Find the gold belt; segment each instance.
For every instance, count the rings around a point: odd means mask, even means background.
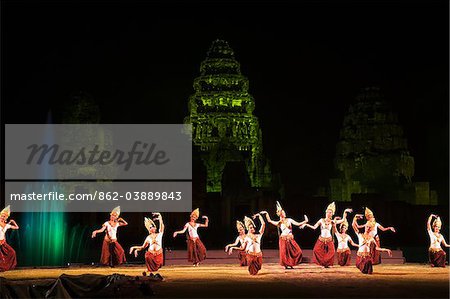
[[[262,252],[254,253],[256,252],[251,252],[247,251],[247,254],[258,257],[262,257]]]
[[[152,253],[150,254],[157,255],[162,254],[162,248],[160,248],[160,249],[155,251],[153,250],[148,250],[148,252]]]
[[[444,251],[443,250],[442,248],[434,248],[430,247],[429,250],[429,252],[435,253],[440,251]]]
[[[326,243],[334,241],[333,240],[333,238],[331,237],[325,237],[327,238],[319,236],[319,240],[322,242]]]
[[[338,253],[342,253],[345,252],[350,251],[350,248],[339,249],[338,247],[337,251]]]
[[[285,236],[281,235],[280,238],[281,239],[286,240],[290,240],[294,238],[292,234],[288,234],[290,235],[283,235]]]
[[[369,257],[371,255],[370,252],[357,252],[357,256],[362,257]]]

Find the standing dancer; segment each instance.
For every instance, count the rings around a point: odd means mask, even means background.
[[[341,266],[349,266],[351,261],[351,251],[348,245],[349,241],[352,246],[359,247],[359,245],[354,242],[349,235],[346,234],[346,233],[348,229],[348,223],[346,219],[344,219],[344,222],[340,224],[339,231],[336,229],[336,225],[334,223],[333,225],[335,233],[335,235],[338,241],[337,253],[337,257],[338,263]]]
[[[304,224],[308,227],[313,229],[317,229],[320,224],[321,233],[314,246],[313,251],[313,261],[317,264],[326,268],[333,266],[335,251],[332,233],[333,224],[339,224],[343,222],[347,214],[352,212],[351,208],[344,211],[342,219],[332,219],[333,214],[334,215],[336,207],[334,202],[330,203],[325,212],[325,218],[322,218],[313,226],[309,224]]]
[[[142,246],[134,246],[130,248],[130,254],[134,252],[136,258],[139,251],[140,251],[148,246],[148,250],[145,254],[145,260],[148,272],[156,272],[163,264],[163,256],[162,239],[164,231],[164,224],[160,213],[153,213],[152,215],[157,217],[159,221],[159,233],[156,232],[156,224],[150,219],[144,216],[144,224],[149,233],[144,242]]]
[[[206,249],[199,237],[197,230],[200,227],[208,227],[209,220],[207,216],[202,216],[205,220],[204,224],[197,223],[196,221],[199,217],[200,212],[198,207],[191,213],[190,218],[190,222],[186,223],[183,229],[179,231],[174,232],[173,236],[174,238],[178,235],[186,232],[187,229],[188,233],[187,239],[188,255],[188,261],[193,263],[193,266],[199,266],[200,262],[206,259]]]
[[[445,267],[446,259],[446,253],[441,247],[441,242],[446,248],[450,247],[446,242],[443,235],[440,232],[442,224],[441,219],[437,215],[431,214],[428,219],[427,224],[427,229],[430,239],[429,256],[429,260],[432,267]],[[434,216],[436,218],[431,226],[431,221]]]
[[[373,270],[373,260],[371,248],[372,244],[375,244],[375,249],[378,251],[382,251],[387,252],[391,257],[392,255],[391,250],[383,248],[378,247],[374,238],[371,232],[373,229],[373,227],[367,225],[363,226],[365,230],[364,233],[360,233],[358,226],[357,219],[362,219],[364,215],[360,214],[356,214],[353,219],[352,226],[355,232],[358,236],[359,246],[357,253],[356,266],[363,274],[372,274]]]
[[[251,218],[245,216],[244,221],[248,232],[244,243],[240,248],[234,247],[230,247],[230,252],[234,249],[243,250],[245,249],[247,254],[246,256],[247,258],[248,270],[251,275],[256,275],[262,267],[263,259],[262,261],[261,241],[265,228],[265,223],[263,218],[260,213],[253,215],[253,218],[259,217],[260,223],[261,221],[261,226],[258,233],[256,233],[256,228],[255,224]]]
[[[261,211],[260,213],[265,215],[268,222],[280,228],[281,233],[279,233],[279,245],[280,265],[284,266],[286,270],[287,269],[293,269],[293,267],[301,262],[302,258],[302,251],[301,249],[295,240],[292,233],[292,225],[303,227],[308,221],[307,215],[304,215],[305,219],[303,222],[298,222],[290,218],[287,218],[285,212],[282,208],[279,202],[277,200],[276,205],[276,213],[279,217],[279,221],[272,221],[267,211]]]
[[[385,231],[390,230],[395,233],[396,232],[394,228],[395,227],[384,227],[376,221],[374,215],[372,211],[366,207],[365,210],[365,216],[367,221],[365,225],[367,225],[371,227],[370,233],[375,240],[375,243],[372,243],[371,248],[372,253],[371,253],[373,260],[373,265],[376,265],[381,263],[381,258],[380,253],[375,250],[376,246],[380,247],[381,245],[378,230]],[[363,225],[358,225],[358,228],[363,228]]]
[[[10,215],[10,207],[9,205],[3,209],[0,213],[0,272],[11,270],[15,268],[17,264],[16,255],[14,250],[6,241],[6,231],[9,229],[17,230],[19,227],[16,222],[12,219],[9,220],[9,222],[6,222]]]
[[[92,238],[95,238],[97,233],[105,232],[105,236],[103,241],[102,250],[100,261],[102,265],[116,266],[126,262],[125,252],[122,247],[117,240],[117,228],[121,226],[125,226],[129,224],[123,219],[119,218],[120,214],[120,205],[111,211],[110,215],[110,219],[104,223],[100,229],[93,231]]]
[[[226,252],[231,255],[232,251],[233,250],[228,250],[231,248],[229,247],[234,247],[238,245],[239,244],[242,246],[245,242],[246,235],[245,230],[244,224],[240,221],[236,221],[236,227],[238,231],[239,234],[234,243],[226,245],[225,249],[225,253]],[[238,257],[240,262],[240,266],[247,266],[247,260],[246,256],[245,247],[243,250],[239,250]]]

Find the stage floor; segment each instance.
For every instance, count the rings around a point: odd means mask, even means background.
[[[354,297],[411,298],[449,298],[449,268],[433,268],[428,265],[418,264],[386,265],[374,265],[374,275],[364,275],[354,266],[345,267],[335,266],[331,268],[324,269],[313,264],[301,264],[293,270],[286,270],[277,264],[264,264],[262,270],[255,276],[249,275],[246,267],[235,265],[224,264],[192,266],[165,266],[158,272],[164,277],[164,281],[155,283],[154,287],[157,297],[290,297]],[[94,267],[77,267],[53,269],[22,269],[1,273],[0,275],[11,280],[20,280],[13,283],[27,283],[23,280],[40,280],[60,277],[63,273],[68,275],[95,274],[102,274],[107,275],[115,273],[133,276],[142,275],[143,265],[134,265],[114,268]]]

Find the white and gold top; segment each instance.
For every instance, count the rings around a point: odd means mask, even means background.
[[[359,246],[357,253],[370,254],[370,243],[372,242],[373,238],[372,236],[368,236],[370,237],[366,239],[362,233],[358,233],[357,235],[360,248]]]
[[[246,251],[249,253],[255,253],[253,254],[260,253],[261,253],[261,241],[262,235],[260,234],[255,234],[253,235],[247,235],[245,239],[247,243]]]
[[[437,235],[430,229],[428,229],[428,233],[430,238],[430,248],[428,249],[436,251],[442,250],[441,244],[443,240],[443,235],[439,233]]]
[[[241,244],[239,245],[241,246],[245,243],[246,239],[246,235],[242,235],[244,236],[238,236],[235,241],[235,243]]]
[[[291,224],[292,219],[291,218],[287,218],[283,221],[281,221],[280,228],[281,232],[281,236],[287,236],[291,234],[292,234],[292,222]]]
[[[328,238],[332,237],[331,231],[332,227],[332,223],[331,222],[328,224],[325,223],[325,219],[323,217],[320,221],[320,226],[321,232],[320,236],[323,238]]]
[[[375,225],[369,233],[372,237],[374,237],[378,234],[378,230],[379,224],[380,223],[376,222]]]
[[[6,224],[4,227],[0,226],[0,240],[5,240],[5,235],[7,230],[11,228],[11,225],[10,224]]]
[[[163,233],[158,233],[154,235],[148,235],[146,239],[145,238],[145,243],[147,243],[149,244],[148,249],[148,251],[153,251],[153,252],[161,250],[162,246],[162,241]]]
[[[199,238],[199,236],[197,232],[197,228],[201,225],[197,223],[193,226],[189,223],[186,223],[185,226],[188,230],[189,237],[193,239],[198,238]]]
[[[345,234],[345,235],[343,238],[342,235],[343,234],[335,233],[335,235],[338,241],[338,245],[337,249],[340,250],[349,249],[348,243],[350,239],[351,239],[349,235]]]
[[[106,227],[107,233],[105,236],[105,239],[108,239],[108,235],[111,240],[117,240],[117,228],[119,227],[119,223],[117,221],[113,227],[108,220],[102,225]]]

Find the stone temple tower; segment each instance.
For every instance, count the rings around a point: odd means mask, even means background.
[[[200,76],[195,79],[193,85],[195,92],[189,99],[189,114],[185,119],[185,123],[192,125],[192,133],[193,143],[200,155],[207,172],[207,182],[206,186],[207,192],[222,192],[222,178],[225,166],[229,162],[244,162],[247,173],[250,179],[251,187],[260,188],[271,185],[271,173],[269,161],[263,156],[262,135],[257,117],[253,113],[255,106],[255,101],[248,91],[249,87],[249,80],[241,74],[239,62],[235,59],[233,51],[227,42],[222,40],[217,40],[212,43],[205,60],[200,65]]]
[[[370,87],[362,90],[356,99],[356,103],[350,106],[349,110],[344,119],[336,152],[335,167],[338,177],[330,180],[330,193],[332,200],[345,201],[350,201],[352,194],[374,193],[388,195],[394,199],[406,201],[413,204],[436,204],[437,196],[434,191],[430,191],[428,182],[412,182],[414,174],[414,159],[409,153],[406,139],[403,134],[403,130],[399,123],[397,115],[391,111],[379,89],[375,87]]]

